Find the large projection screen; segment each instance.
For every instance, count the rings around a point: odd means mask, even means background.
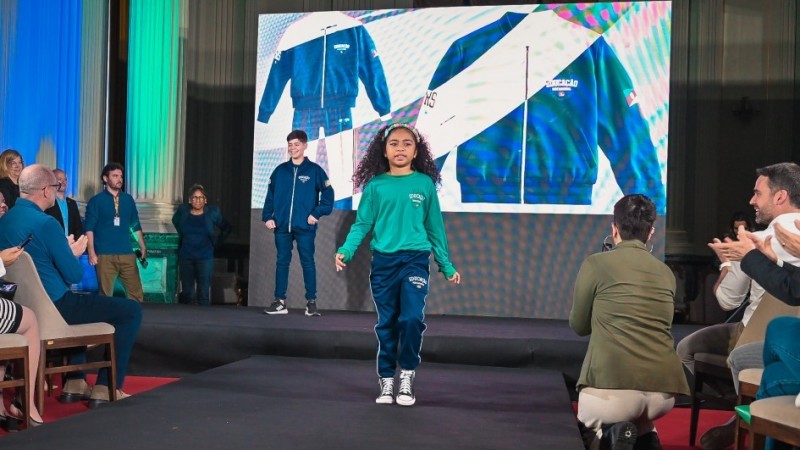
[[[275,253],[272,235],[260,220],[270,174],[277,165],[287,160],[286,135],[294,128],[309,133],[308,157],[322,166],[331,178],[336,200],[334,215],[323,219],[318,229],[317,258],[320,304],[323,309],[372,310],[368,287],[369,253],[366,242],[344,275],[333,271],[333,251],[343,242],[358,206],[360,190],[350,179],[375,131],[390,122],[414,124],[431,144],[443,176],[439,195],[449,234],[452,260],[464,277],[464,286],[448,287],[434,274],[428,313],[563,318],[570,312],[572,281],[582,259],[600,249],[609,229],[613,204],[625,193],[644,193],[656,202],[659,214],[654,253],[663,255],[669,93],[670,3],[661,1],[321,12],[259,15],[253,175],[250,304],[266,304],[273,298]],[[295,254],[290,280],[289,305],[299,307],[303,301],[302,274]]]

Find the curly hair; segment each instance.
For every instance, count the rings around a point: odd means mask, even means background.
[[[389,171],[389,163],[385,155],[388,136],[386,131],[390,132],[397,128],[405,128],[412,132],[417,139],[416,146],[417,155],[412,161],[411,167],[415,171],[423,173],[429,176],[438,187],[441,183],[441,177],[439,169],[435,163],[427,141],[410,125],[404,124],[395,124],[382,127],[369,143],[364,157],[360,162],[352,178],[355,186],[363,188],[370,180],[376,176]]]

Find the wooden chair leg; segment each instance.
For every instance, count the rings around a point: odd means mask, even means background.
[[[117,374],[115,348],[115,340],[113,336],[111,341],[106,347],[107,351],[106,353],[111,364],[109,368],[109,401],[114,401],[117,399],[116,396],[117,385],[116,381]]]
[[[736,431],[734,445],[734,450],[745,450],[746,448],[745,444],[747,435],[749,431],[746,427],[746,423],[737,415],[736,420]]]
[[[764,450],[766,442],[766,436],[752,432],[750,433],[751,441],[751,450]]]
[[[702,389],[703,383],[701,374],[695,373],[691,395],[691,405],[690,424],[689,445],[693,447],[695,446],[698,423],[699,418],[700,400],[698,397],[697,393]]]
[[[23,377],[24,382],[23,387],[23,398],[22,402],[23,408],[23,413],[25,416],[25,420],[26,428],[30,428],[31,424],[31,419],[30,419],[32,403],[30,398],[31,390],[31,374],[29,368],[28,352],[26,351],[22,359],[23,361]]]
[[[44,415],[44,401],[45,397],[44,388],[44,384],[46,381],[45,373],[46,363],[46,341],[41,341],[40,355],[38,367],[37,378],[35,381],[35,397],[37,409],[41,415]]]

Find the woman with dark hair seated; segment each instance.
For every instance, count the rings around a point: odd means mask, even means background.
[[[582,264],[575,283],[573,305],[569,320],[570,326],[578,335],[591,337],[577,385],[579,392],[578,419],[586,429],[587,448],[632,449],[661,449],[653,422],[673,409],[676,394],[689,394],[689,389],[670,331],[674,311],[675,277],[667,266],[648,251],[646,243],[653,234],[657,211],[652,201],[644,195],[633,194],[623,197],[614,207],[612,234],[616,246],[613,250],[589,256]]]

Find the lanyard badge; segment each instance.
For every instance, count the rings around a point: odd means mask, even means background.
[[[118,195],[113,197],[114,203],[115,214],[113,222],[113,224],[116,228],[120,226],[119,205],[119,197]]]

